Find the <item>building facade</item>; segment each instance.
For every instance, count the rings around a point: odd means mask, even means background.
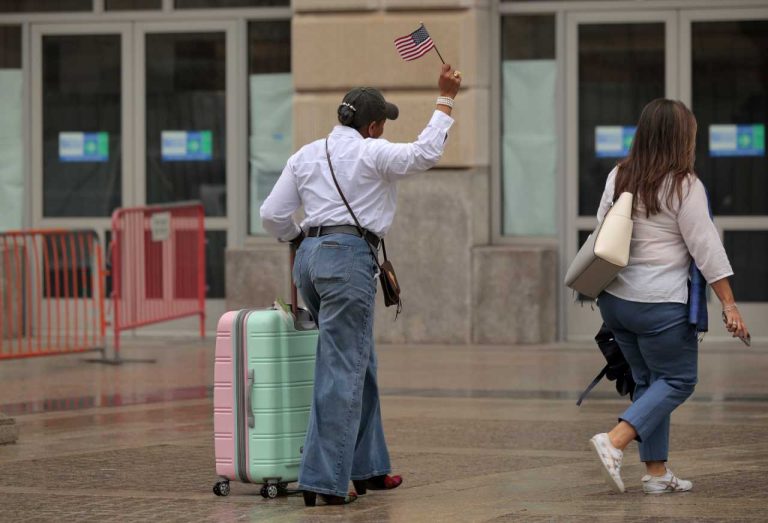
[[[629,146],[639,112],[648,101],[660,97],[681,99],[698,117],[697,170],[708,189],[716,222],[735,267],[735,292],[755,336],[768,336],[768,168],[765,151],[765,127],[768,120],[768,3],[764,0],[580,0],[544,1],[445,0],[0,0],[0,228],[41,227],[94,228],[105,243],[109,240],[109,216],[116,207],[201,200],[206,208],[209,322],[227,308],[269,305],[276,297],[289,295],[288,249],[263,235],[257,211],[293,150],[330,132],[342,94],[356,85],[374,85],[401,108],[401,118],[387,124],[385,138],[410,142],[426,123],[433,108],[440,60],[435,52],[411,63],[400,60],[391,42],[425,24],[445,60],[462,71],[464,78],[446,151],[437,168],[400,184],[398,214],[387,243],[404,289],[405,312],[396,322],[382,303],[377,310],[377,339],[388,343],[501,344],[586,339],[596,331],[600,319],[589,303],[578,303],[561,282],[566,266],[592,227],[604,179]],[[184,321],[162,329],[185,330]],[[719,308],[713,306],[712,322],[719,322]]]

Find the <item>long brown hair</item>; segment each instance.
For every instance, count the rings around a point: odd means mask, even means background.
[[[671,181],[666,196],[666,205],[671,208],[675,194],[682,202],[683,194],[683,183],[689,174],[693,174],[695,158],[695,142],[697,123],[693,114],[682,102],[660,98],[650,102],[642,110],[628,156],[618,164],[619,171],[616,178],[614,196],[614,200],[623,192],[634,193],[635,208],[639,199],[645,205],[646,217],[661,211],[661,191],[666,188],[667,180]]]

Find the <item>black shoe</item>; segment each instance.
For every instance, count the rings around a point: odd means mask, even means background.
[[[358,497],[356,493],[350,492],[346,497],[334,496],[333,495],[319,494],[319,495],[326,505],[345,505],[354,502]],[[318,494],[313,491],[302,491],[305,504],[305,506],[310,507],[316,506]]]

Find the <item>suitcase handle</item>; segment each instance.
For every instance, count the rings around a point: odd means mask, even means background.
[[[246,397],[246,411],[248,427],[253,429],[255,426],[255,422],[253,410],[252,405],[252,398],[253,390],[255,379],[255,372],[252,368],[248,374]]]

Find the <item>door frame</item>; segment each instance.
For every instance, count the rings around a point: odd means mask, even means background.
[[[240,209],[240,200],[237,196],[236,186],[237,174],[240,170],[241,161],[238,157],[237,143],[239,132],[237,75],[238,55],[236,50],[237,42],[237,23],[233,21],[185,21],[183,22],[138,22],[134,24],[134,43],[132,68],[135,72],[134,86],[135,92],[135,110],[133,116],[133,149],[135,157],[144,159],[146,155],[146,86],[145,39],[147,34],[167,33],[224,33],[226,50],[226,151],[225,176],[227,214],[222,217],[205,217],[206,230],[222,230],[228,232],[228,245],[234,241],[231,225],[235,223]],[[146,163],[140,160],[135,167],[136,201],[141,205],[146,205]]]
[[[103,246],[111,226],[111,217],[44,217],[43,211],[43,117],[42,38],[47,35],[81,35],[114,34],[121,37],[121,172],[122,196],[120,206],[146,206],[146,165],[144,159],[146,152],[145,35],[157,33],[176,33],[217,32],[224,33],[226,49],[226,192],[227,216],[205,218],[205,230],[226,232],[226,245],[233,245],[243,241],[241,237],[247,200],[242,197],[247,158],[238,153],[248,141],[242,130],[247,124],[247,117],[237,110],[247,103],[247,92],[244,86],[247,75],[240,70],[246,62],[244,30],[245,22],[231,19],[213,20],[149,21],[52,23],[34,23],[29,25],[30,65],[30,126],[31,146],[29,150],[31,180],[29,185],[31,206],[30,219],[32,228],[95,228]],[[141,329],[150,335],[154,333],[188,331],[196,320],[183,319]],[[225,298],[206,298],[208,331],[215,328],[215,320],[225,309]]]
[[[134,121],[132,117],[135,97],[133,78],[133,68],[127,65],[131,63],[133,48],[133,32],[131,23],[114,23],[94,24],[80,23],[78,24],[33,24],[30,29],[31,47],[31,98],[30,102],[31,118],[30,133],[31,139],[30,158],[31,172],[31,227],[36,228],[63,227],[68,228],[79,228],[96,227],[101,241],[105,240],[104,231],[109,229],[112,217],[45,217],[43,207],[44,184],[43,173],[43,85],[42,70],[43,66],[42,39],[47,35],[119,35],[121,44],[121,181],[121,206],[135,205],[135,178],[132,174],[134,167],[134,154],[127,154],[133,134]]]
[[[578,250],[578,230],[593,230],[597,223],[594,216],[579,216],[578,211],[578,180],[579,175],[578,152],[579,125],[578,102],[578,27],[583,24],[658,23],[665,23],[665,97],[678,98],[680,69],[677,65],[679,55],[678,28],[678,10],[669,9],[665,10],[645,10],[604,12],[584,11],[567,12],[565,24],[565,92],[566,98],[565,133],[565,192],[566,198],[564,242],[561,246],[562,260],[560,277],[562,282],[569,264]],[[593,337],[600,325],[600,316],[589,306],[579,305],[566,291],[563,303],[566,339],[570,341],[584,341]]]
[[[204,217],[205,231],[222,231],[226,233],[226,246],[233,245],[237,240],[241,215],[244,211],[237,187],[243,163],[238,153],[241,119],[238,110],[243,92],[237,72],[240,63],[238,47],[238,22],[231,20],[191,21],[180,21],[134,22],[133,60],[135,99],[133,148],[135,157],[141,159],[135,168],[136,196],[141,205],[146,205],[146,69],[146,34],[191,33],[224,33],[225,42],[226,114],[226,145],[225,178],[227,211],[224,217]],[[195,318],[187,318],[147,327],[141,330],[148,334],[194,330]],[[226,311],[226,298],[216,298],[206,297],[206,330],[215,330],[215,320]]]

